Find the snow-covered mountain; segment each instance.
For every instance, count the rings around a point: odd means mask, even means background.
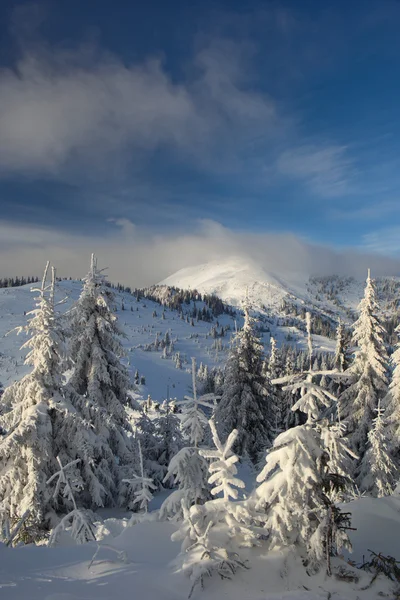
[[[306,283],[309,277],[304,273],[290,273],[282,276],[269,272],[252,260],[239,257],[232,257],[228,259],[215,260],[207,263],[182,269],[162,281],[159,285],[165,285],[178,287],[182,289],[196,289],[202,293],[215,294],[224,301],[235,306],[239,305],[248,293],[250,299],[256,306],[280,307],[283,298],[289,295],[302,298],[306,292]]]
[[[344,321],[352,322],[359,302],[362,297],[366,278],[360,273],[360,279],[328,274],[324,276],[312,276],[304,272],[275,273],[272,264],[268,270],[251,259],[240,257],[233,257],[226,259],[216,260],[182,269],[163,280],[159,285],[175,286],[182,289],[197,289],[200,293],[217,294],[223,301],[239,307],[247,293],[251,302],[255,308],[265,308],[275,315],[281,315],[283,304],[290,304],[336,318],[340,316]],[[400,295],[400,277],[378,277],[375,282],[383,311],[387,316],[397,312]]]

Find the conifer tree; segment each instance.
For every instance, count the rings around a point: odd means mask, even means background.
[[[342,393],[340,405],[342,419],[346,420],[351,447],[362,458],[366,449],[368,433],[371,427],[378,401],[384,397],[387,391],[388,381],[388,358],[383,339],[384,331],[379,318],[379,307],[374,284],[368,271],[364,296],[359,305],[359,319],[354,323],[353,336],[353,342],[357,347],[354,361],[347,373],[350,378],[350,386]]]
[[[32,290],[37,293],[36,308],[27,315],[32,315],[27,325],[18,329],[18,332],[25,331],[30,337],[21,349],[30,348],[24,363],[32,367],[32,371],[6,389],[2,397],[2,409],[0,417],[0,430],[2,434],[0,438],[0,509],[2,517],[17,521],[27,510],[39,530],[48,527],[48,512],[54,509],[50,493],[46,487],[46,482],[50,475],[54,460],[52,421],[50,410],[62,403],[60,366],[63,360],[63,342],[55,320],[52,288],[46,282],[49,266],[47,262],[41,286]],[[55,275],[54,270],[52,284],[54,285]]]
[[[336,343],[334,359],[334,367],[340,372],[346,371],[349,366],[348,350],[345,338],[345,331],[343,323],[339,318],[338,326],[336,330]]]
[[[192,357],[192,372],[193,398],[188,397],[181,403],[182,409],[182,432],[188,441],[190,446],[183,447],[171,460],[164,481],[168,481],[172,477],[179,488],[170,494],[161,507],[160,512],[161,518],[173,518],[177,520],[182,518],[185,509],[189,509],[192,505],[202,503],[209,498],[209,487],[207,483],[208,469],[207,463],[199,452],[199,446],[203,440],[207,420],[199,405],[196,382],[196,360]]]
[[[173,540],[182,540],[182,547],[177,562],[183,572],[189,576],[192,582],[192,587],[189,598],[197,584],[204,588],[204,579],[216,573],[223,579],[229,579],[240,568],[246,568],[246,564],[240,557],[240,548],[257,544],[257,539],[251,527],[251,517],[244,503],[239,501],[230,502],[238,499],[238,489],[244,488],[244,484],[237,476],[236,464],[239,458],[232,451],[238,431],[232,431],[224,444],[220,440],[213,420],[210,420],[210,426],[215,446],[214,450],[199,450],[202,456],[212,461],[209,466],[209,483],[213,486],[210,493],[214,496],[220,496],[201,505],[195,504],[190,509],[184,508],[184,519],[180,528],[172,537]]]
[[[244,324],[242,330],[236,333],[232,350],[226,367],[222,397],[216,410],[216,421],[222,434],[237,429],[238,433],[235,445],[236,452],[242,457],[247,456],[255,463],[259,457],[259,453],[271,444],[273,433],[273,418],[270,401],[262,373],[263,361],[263,348],[257,335],[255,319],[250,315],[248,303],[244,307]]]
[[[388,392],[383,401],[383,406],[385,410],[385,427],[386,441],[389,451],[398,471],[400,472],[400,341],[399,341],[391,357],[391,362],[393,369],[392,377]],[[400,325],[398,325],[395,331],[400,339]]]
[[[87,418],[89,400],[77,395],[68,384],[64,384],[62,374],[65,362],[65,347],[59,318],[55,311],[55,272],[53,268],[51,284],[46,283],[48,268],[47,264],[41,287],[32,291],[39,293],[35,310],[30,313],[32,317],[26,326],[18,329],[26,332],[30,337],[23,347],[30,349],[25,362],[32,367],[31,372],[6,390],[2,399],[0,454],[1,474],[0,478],[1,512],[14,520],[29,509],[31,521],[38,531],[46,529],[52,525],[56,517],[72,510],[71,499],[68,495],[54,499],[45,484],[57,466],[56,457],[70,465],[76,496],[85,508],[102,505],[103,485],[101,475],[104,465],[96,459],[107,451],[99,447],[100,441]],[[91,414],[96,414],[97,407],[93,406]]]
[[[129,433],[130,427],[127,417],[128,390],[130,383],[127,368],[120,362],[124,352],[119,338],[122,334],[114,312],[114,293],[105,284],[105,278],[102,272],[98,270],[96,257],[92,254],[90,270],[84,281],[83,289],[78,301],[71,311],[71,335],[69,350],[73,369],[69,384],[75,395],[81,399],[81,410],[84,417],[91,426],[96,436],[92,468],[100,485],[96,494],[91,490],[92,497],[95,505],[114,505],[116,495],[122,505],[125,501],[126,486],[122,484],[122,479],[129,475],[129,470],[137,461]]]
[[[380,497],[392,494],[399,475],[398,470],[390,455],[386,438],[386,429],[385,424],[384,413],[379,400],[377,409],[375,410],[376,416],[373,421],[372,426],[368,434],[368,445],[360,466],[360,471],[358,476],[359,486],[361,491],[367,491],[374,496]]]
[[[277,437],[271,450],[267,453],[265,466],[257,478],[260,485],[257,489],[257,509],[265,510],[264,525],[268,532],[268,544],[271,549],[280,546],[293,546],[316,567],[320,564],[323,558],[330,556],[330,552],[338,552],[341,546],[350,544],[344,530],[348,525],[348,521],[333,504],[340,494],[351,482],[344,471],[345,459],[348,454],[346,445],[341,439],[341,431],[330,431],[327,419],[321,419],[320,415],[337,399],[326,389],[321,387],[312,379],[320,374],[313,371],[313,352],[311,334],[311,317],[307,316],[309,367],[308,371],[274,380],[278,384],[286,384],[285,390],[300,393],[300,398],[292,407],[293,411],[299,410],[307,416],[306,423],[288,430]]]

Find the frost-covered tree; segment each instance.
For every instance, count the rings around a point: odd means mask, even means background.
[[[399,475],[398,470],[390,455],[386,437],[387,429],[385,425],[384,412],[379,401],[372,427],[368,434],[368,442],[367,449],[361,462],[357,479],[360,491],[366,491],[370,493],[374,496],[381,497],[392,494]]]
[[[197,395],[196,376],[196,360],[192,357],[192,373],[193,397],[188,397],[181,403],[182,409],[181,427],[184,437],[189,441],[189,446],[184,447],[171,459],[164,481],[174,478],[174,483],[178,485],[178,489],[171,493],[161,506],[160,513],[161,518],[171,518],[178,519],[182,518],[184,508],[188,509],[194,504],[202,503],[209,498],[209,487],[207,483],[208,467],[206,460],[199,454],[199,446],[203,440],[207,421],[204,412],[200,409]],[[200,400],[204,402],[209,400],[209,396],[205,396],[206,400]]]
[[[238,499],[238,490],[244,487],[243,482],[238,478],[235,464],[239,458],[232,451],[238,431],[232,431],[224,445],[220,440],[213,419],[210,424],[216,450],[200,450],[203,457],[212,461],[209,467],[210,474],[209,483],[213,486],[210,493],[214,496],[221,496],[202,505],[193,505],[190,509],[184,508],[184,519],[180,528],[172,537],[173,540],[182,540],[181,552],[177,560],[178,567],[192,580],[192,587],[189,598],[197,585],[204,586],[204,579],[216,573],[222,578],[231,578],[238,568],[247,568],[239,553],[241,547],[250,547],[258,542],[250,525],[251,517],[243,502],[230,502]]]
[[[64,368],[65,350],[59,317],[55,311],[54,301],[55,273],[53,269],[51,284],[46,284],[48,265],[40,288],[32,291],[38,292],[37,305],[26,327],[21,327],[31,338],[22,346],[30,349],[25,362],[32,367],[31,372],[6,390],[2,398],[0,421],[2,434],[0,438],[0,511],[14,521],[29,509],[29,521],[38,532],[52,526],[58,517],[73,510],[72,502],[68,495],[54,498],[45,484],[57,467],[56,459],[58,455],[63,464],[69,464],[70,477],[74,483],[74,493],[82,508],[92,508],[103,505],[108,490],[115,487],[110,474],[116,468],[114,455],[93,426],[94,422],[104,422],[103,427],[107,427],[107,415],[87,397],[79,396],[69,384],[64,384],[62,374]]]
[[[339,318],[339,322],[336,331],[336,343],[334,359],[334,366],[338,371],[342,372],[346,371],[349,366],[349,362],[348,350],[343,322]]]
[[[144,469],[143,456],[140,441],[138,439],[138,448],[140,471],[140,475],[133,473],[133,479],[123,479],[123,483],[127,483],[133,492],[133,497],[128,505],[128,508],[133,510],[138,503],[141,511],[147,513],[149,504],[153,498],[153,492],[157,487],[151,478],[147,477]]]
[[[269,358],[265,362],[267,363],[264,374],[266,388],[271,408],[272,422],[274,427],[273,431],[274,437],[286,429],[287,420],[288,404],[287,399],[278,387],[273,385],[271,381],[279,377],[280,372],[278,352],[275,338],[271,336],[270,341],[271,348]]]
[[[386,428],[385,426],[386,439],[391,456],[397,468],[400,472],[400,341],[396,344],[396,348],[391,357],[391,362],[393,369],[392,377],[388,392],[382,403],[385,410],[385,418]],[[400,324],[396,329],[396,333],[400,338]]]
[[[336,398],[326,390],[313,381],[314,376],[321,374],[313,371],[311,329],[311,319],[307,318],[309,361],[309,369],[302,373],[277,379],[275,383],[286,384],[285,390],[300,393],[300,398],[292,407],[293,411],[299,410],[307,416],[306,423],[288,430],[277,437],[272,448],[266,455],[266,464],[256,480],[261,484],[256,490],[257,500],[256,509],[265,511],[264,525],[268,532],[268,543],[270,548],[281,546],[293,546],[315,566],[319,565],[323,557],[327,557],[331,551],[337,551],[349,541],[343,529],[349,524],[332,504],[351,482],[345,472],[345,460],[349,453],[345,445],[341,440],[341,430],[329,430],[328,420],[319,418],[321,411],[325,411]]]
[[[321,432],[315,424],[308,423],[288,430],[277,437],[271,450],[267,455],[265,467],[256,479],[260,484],[256,491],[257,499],[257,510],[265,510],[264,526],[268,532],[268,545],[270,549],[288,546],[294,547],[316,567],[326,555],[327,538],[322,533],[325,529],[327,516],[333,509],[333,504],[328,495],[346,486],[346,479],[336,473],[331,473],[328,467],[329,457],[321,440]],[[339,525],[341,517],[338,511],[333,526],[329,531],[336,534],[332,548],[339,552],[341,546],[349,546],[349,541],[343,529]]]
[[[119,501],[122,505],[126,501],[121,492],[126,487],[121,485],[121,479],[129,474],[128,465],[131,469],[135,459],[129,432],[130,428],[127,417],[126,408],[130,383],[127,369],[121,361],[124,352],[119,338],[122,334],[114,310],[114,296],[112,290],[106,287],[104,274],[98,269],[96,256],[92,255],[90,270],[84,281],[83,289],[79,299],[71,311],[71,337],[68,351],[72,361],[72,374],[68,383],[74,394],[81,398],[81,411],[86,420],[91,426],[96,437],[92,458],[92,468],[99,484],[95,498],[91,489],[94,504],[99,506],[115,504],[115,496],[119,494]]]
[[[49,478],[46,484],[49,485],[56,479],[56,484],[53,496],[55,501],[60,494],[63,498],[67,498],[72,505],[72,510],[62,518],[55,528],[51,532],[48,545],[52,546],[56,544],[62,532],[69,529],[72,537],[79,545],[87,542],[96,540],[93,524],[94,515],[90,511],[79,509],[76,503],[73,488],[77,489],[76,482],[71,484],[70,478],[67,472],[72,467],[79,463],[79,459],[74,460],[63,466],[59,457],[57,455],[57,461],[59,466],[59,470]]]
[[[359,319],[354,323],[353,336],[353,343],[357,347],[354,361],[347,372],[350,378],[350,385],[342,394],[340,404],[342,418],[346,419],[351,446],[362,459],[366,449],[368,433],[371,427],[378,401],[384,397],[387,391],[388,381],[388,357],[383,339],[384,330],[379,317],[379,307],[374,284],[368,271],[364,296],[359,305]]]
[[[154,420],[155,430],[155,434],[157,442],[157,462],[162,467],[164,474],[167,472],[168,466],[172,458],[177,454],[184,444],[180,428],[180,421],[173,411],[173,405],[169,402],[164,402],[161,408],[160,415]],[[169,484],[168,479],[164,478],[164,483]]]
[[[234,448],[241,457],[247,456],[255,463],[259,457],[259,453],[271,444],[273,435],[273,416],[270,402],[263,375],[263,348],[257,333],[255,320],[250,314],[247,302],[244,307],[244,326],[235,336],[234,343],[226,367],[222,397],[216,410],[216,419],[220,432],[225,435],[233,429],[237,429],[238,433]]]
[[[115,312],[114,295],[111,289],[106,287],[104,274],[98,269],[96,256],[92,254],[90,270],[84,281],[83,289],[78,301],[71,311],[71,337],[69,350],[73,363],[73,372],[69,382],[80,395],[87,396],[100,407],[104,409],[116,423],[123,426],[126,422],[127,391],[130,386],[128,371],[121,361],[124,353],[120,340],[123,333],[119,326]]]
[[[27,510],[37,527],[45,529],[48,525],[48,513],[54,509],[51,494],[45,484],[51,473],[54,460],[52,411],[63,402],[61,374],[60,366],[63,362],[63,341],[54,315],[54,293],[55,271],[50,285],[46,282],[49,266],[48,262],[45,270],[41,287],[32,289],[39,295],[36,299],[36,308],[28,314],[31,318],[26,326],[19,328],[18,332],[25,331],[30,337],[22,347],[30,349],[24,363],[32,367],[31,372],[5,390],[2,397],[0,420],[0,510],[2,516],[13,521],[19,520]]]
[[[321,410],[329,407],[338,400],[333,394],[323,387],[315,381],[322,376],[333,376],[337,373],[333,371],[322,372],[313,370],[313,349],[311,331],[311,315],[307,312],[306,317],[307,330],[308,360],[309,366],[308,370],[278,378],[271,382],[276,385],[283,385],[283,391],[288,392],[298,398],[291,408],[293,412],[299,411],[307,416],[307,420],[310,424],[319,417]]]

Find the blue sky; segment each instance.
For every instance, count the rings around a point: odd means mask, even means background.
[[[400,254],[400,78],[400,4],[397,0],[250,2],[206,0],[189,2],[169,1],[74,0],[25,3],[3,0],[0,9],[0,199],[2,222],[69,235],[107,236],[120,231],[120,223],[131,223],[154,232],[197,230],[199,219],[214,221],[233,231],[292,233],[305,240],[339,248],[348,246],[393,255]]]

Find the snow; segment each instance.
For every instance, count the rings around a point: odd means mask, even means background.
[[[175,569],[174,562],[179,550],[179,544],[170,540],[177,526],[169,522],[149,521],[127,528],[127,519],[107,519],[104,524],[111,532],[100,543],[100,549],[92,566],[89,566],[98,544],[90,543],[79,546],[40,547],[28,546],[13,549],[0,545],[0,585],[2,600],[109,600],[114,597],[120,600],[182,600],[187,598],[190,588],[190,581]],[[300,563],[283,552],[266,552],[262,547],[248,550],[251,568],[237,573],[231,581],[221,581],[217,576],[205,581],[205,591],[197,590],[193,596],[194,600],[315,600],[326,600],[330,591],[332,600],[376,600],[381,590],[388,592],[391,584],[381,577],[368,590],[362,590],[371,580],[371,574],[357,573],[361,578],[357,584],[347,584],[325,576],[323,572],[310,577]],[[358,531],[350,532],[354,549],[353,559],[357,562],[368,556],[368,548],[399,556],[398,542],[400,533],[400,498],[391,497],[381,499],[363,498],[346,505],[353,512],[353,524]],[[126,552],[126,562],[117,552]],[[338,565],[341,561],[335,559],[334,564]]]
[[[143,297],[138,303],[133,295],[122,292],[116,292],[117,316],[126,336],[122,341],[127,357],[125,361],[130,371],[132,378],[136,370],[146,378],[146,386],[139,386],[138,393],[145,398],[149,394],[156,400],[161,400],[167,397],[182,399],[191,388],[191,357],[195,357],[198,365],[202,363],[210,368],[216,366],[223,367],[230,345],[230,339],[235,329],[235,320],[238,328],[242,325],[242,318],[239,314],[234,318],[225,314],[218,316],[218,323],[225,328],[230,327],[222,341],[225,349],[216,351],[213,347],[214,339],[209,335],[214,322],[195,321],[194,327],[180,319],[176,311],[165,308],[165,320],[161,316],[162,306]],[[28,317],[23,314],[33,309],[34,297],[29,284],[21,287],[0,289],[0,382],[4,388],[28,372],[29,368],[23,364],[25,353],[19,349],[27,338],[23,335],[17,336],[13,329],[26,324]],[[176,352],[180,352],[184,362],[182,370],[176,369],[173,359],[162,359],[162,351],[145,351],[144,347],[154,341],[157,331],[163,337],[168,330],[171,334]],[[82,289],[82,282],[68,280],[59,282],[56,297],[57,301],[66,298],[66,303],[59,308],[66,312],[78,298]],[[275,322],[270,325],[272,335],[276,338],[278,345],[286,343],[285,336],[290,332],[294,338],[293,343],[300,349],[306,349],[306,340],[304,333],[293,327],[278,326]],[[323,352],[334,352],[336,342],[316,334],[313,338],[315,350]],[[265,348],[269,352],[269,333],[264,333],[263,340]],[[157,313],[157,317],[153,317],[154,309]],[[120,310],[123,303],[125,310]]]
[[[156,400],[166,399],[168,388],[170,397],[182,398],[189,391],[191,383],[191,356],[196,357],[198,365],[202,362],[210,367],[217,365],[223,366],[226,356],[226,351],[217,351],[212,348],[214,340],[209,334],[213,324],[201,321],[195,323],[194,327],[180,319],[176,311],[165,308],[165,321],[161,316],[162,309],[159,304],[143,298],[139,303],[130,293],[116,292],[117,314],[120,324],[126,335],[122,342],[127,355],[126,362],[133,378],[136,368],[146,379],[146,386],[139,386],[139,393],[146,398],[149,393]],[[28,372],[29,368],[23,364],[25,353],[19,349],[26,340],[24,335],[17,336],[13,329],[25,324],[28,317],[23,314],[33,309],[34,299],[30,285],[0,289],[0,381],[4,388]],[[173,359],[161,359],[162,351],[145,351],[143,347],[154,341],[157,331],[162,338],[167,331],[171,331],[173,339],[178,338],[175,348],[185,360],[182,370],[176,369]],[[66,303],[60,307],[62,311],[68,310],[81,294],[82,283],[78,281],[61,281],[58,287],[57,300],[67,297]],[[222,315],[218,318],[220,325],[234,327],[234,319],[227,315]],[[223,340],[223,344],[229,347],[229,331]],[[157,313],[157,318],[152,316],[154,309]],[[125,310],[120,310],[123,302]]]
[[[187,598],[191,585],[188,579],[176,569],[176,558],[180,550],[180,544],[172,541],[170,536],[178,529],[174,523],[155,520],[155,512],[150,513],[148,520],[128,528],[129,516],[121,511],[108,509],[99,511],[105,520],[98,528],[99,541],[77,546],[66,536],[61,537],[61,545],[53,548],[47,546],[8,548],[0,544],[0,587],[4,600],[103,600],[112,598],[147,600],[179,600]],[[146,377],[146,386],[139,386],[137,393],[145,397],[150,393],[155,400],[161,400],[167,396],[182,398],[189,390],[191,382],[190,357],[209,366],[223,365],[226,359],[226,349],[217,353],[212,347],[214,340],[209,334],[212,324],[198,321],[194,327],[179,318],[176,312],[165,308],[166,320],[162,319],[159,304],[143,299],[138,302],[131,294],[117,292],[118,319],[127,336],[123,343],[127,355],[126,362],[132,376],[136,369]],[[217,576],[205,581],[205,592],[196,589],[193,598],[211,600],[325,600],[330,597],[334,600],[376,600],[382,591],[388,594],[391,584],[380,576],[369,589],[362,590],[371,582],[371,574],[359,573],[360,581],[351,585],[325,576],[323,571],[310,577],[301,563],[286,551],[267,552],[264,545],[243,551],[251,569],[237,572],[232,581],[220,581]],[[242,269],[235,258],[230,262],[221,262],[185,271],[163,282],[208,292],[219,291],[220,296],[238,305],[248,285],[259,303],[265,303],[279,315],[279,305],[283,297],[295,295],[298,301],[308,302],[311,296],[301,281],[306,281],[302,274],[278,278],[267,273],[255,265],[242,260]],[[400,558],[400,497],[394,496],[387,498],[360,498],[342,507],[352,512],[352,525],[357,530],[348,532],[355,552],[349,557],[357,563],[369,556],[369,549]],[[24,353],[19,348],[26,339],[6,332],[27,322],[24,312],[33,309],[33,297],[29,286],[0,289],[0,380],[4,387],[20,377],[30,369],[23,365]],[[170,330],[177,351],[188,361],[182,370],[176,369],[173,359],[161,359],[161,351],[145,351],[144,347],[153,341],[157,331],[162,337]],[[73,281],[60,282],[57,298],[69,296],[62,310],[67,310],[80,295],[82,283]],[[239,476],[245,475],[246,493],[254,488],[254,475],[248,464],[240,465]],[[319,336],[313,336],[315,348],[333,351],[335,342]],[[166,490],[154,497],[148,510],[158,509],[170,490]],[[271,328],[272,334],[282,342],[287,329],[274,324]],[[220,325],[230,325],[234,330],[234,320],[229,315],[220,315]],[[298,345],[306,349],[307,343],[304,334],[298,331]],[[332,565],[350,566],[336,558]],[[229,348],[229,335],[222,342]],[[348,284],[354,292],[357,285]],[[151,316],[155,309],[159,317]]]
[[[268,273],[261,267],[251,260],[232,256],[230,259],[212,261],[207,263],[183,269],[163,280],[160,284],[174,286],[184,289],[196,289],[203,293],[216,294],[224,301],[238,307],[248,291],[250,301],[259,306],[263,304],[278,308],[283,298],[290,290],[285,288],[281,280],[275,276]],[[298,281],[294,287],[301,289]]]

